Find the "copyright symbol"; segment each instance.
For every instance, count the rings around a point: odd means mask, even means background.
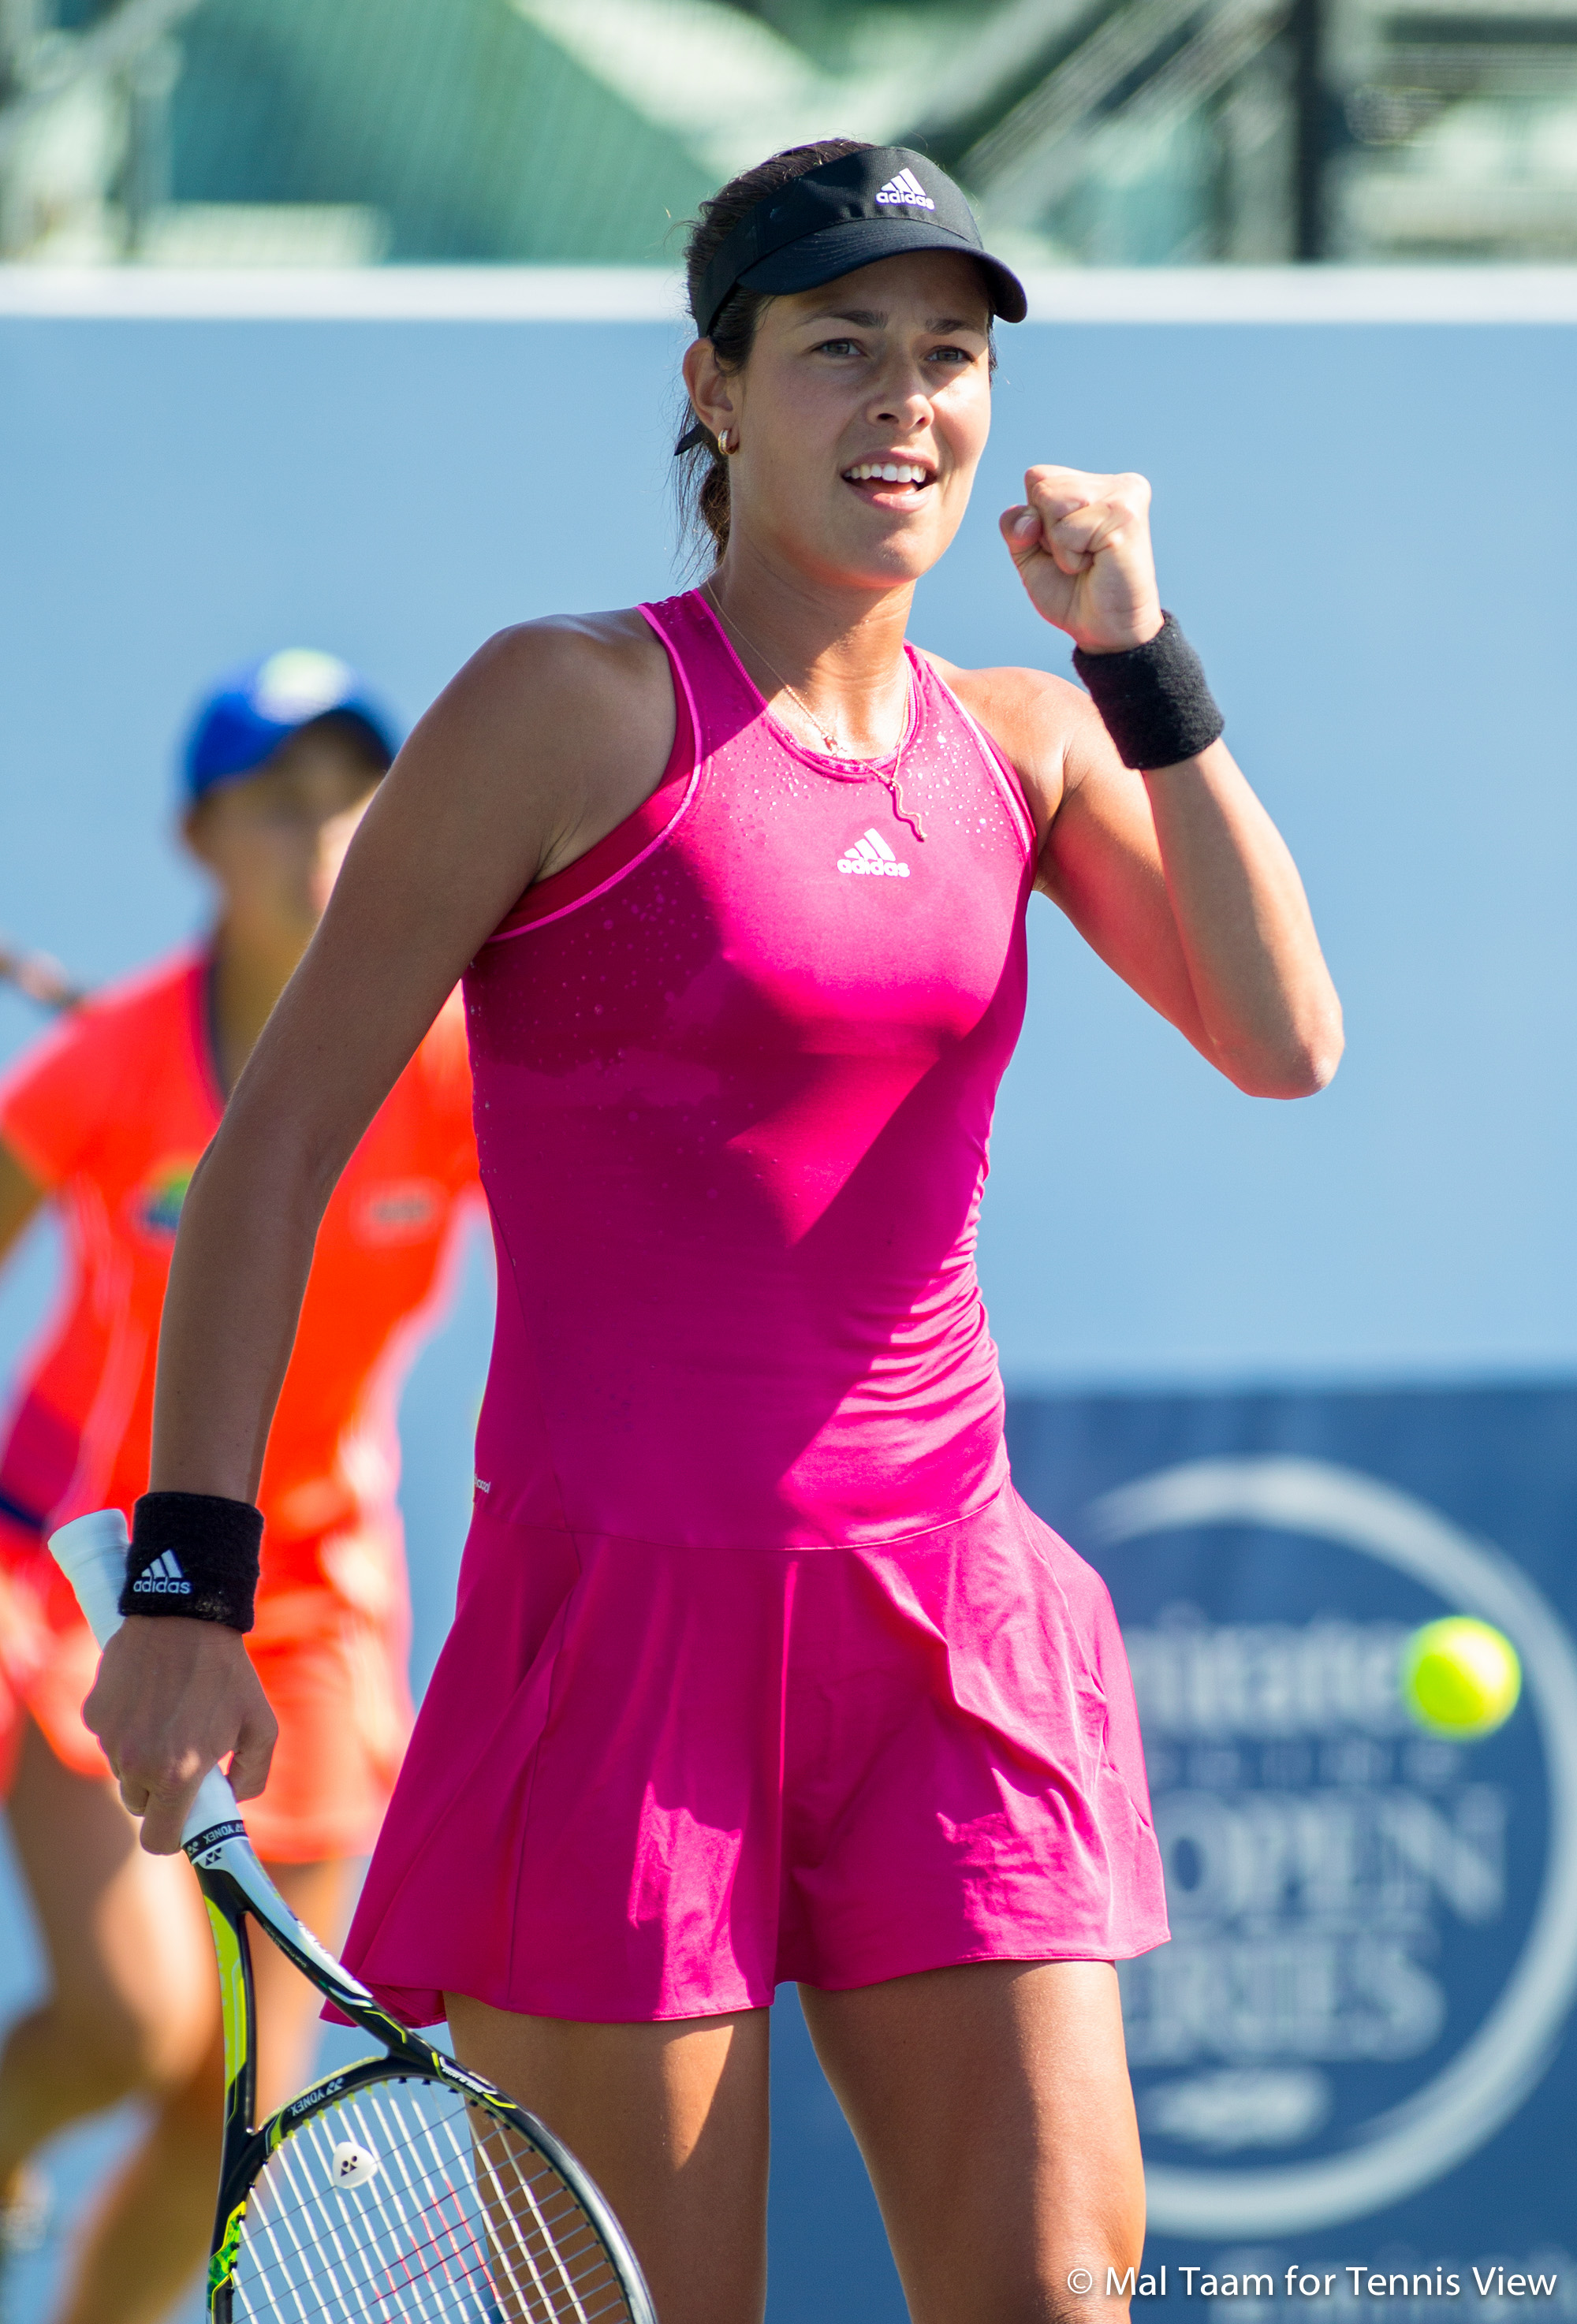
[[[1066,2279],[1067,2290],[1077,2294],[1086,2294],[1092,2292],[1093,2283],[1093,2273],[1087,2269],[1078,2268],[1070,2272]]]

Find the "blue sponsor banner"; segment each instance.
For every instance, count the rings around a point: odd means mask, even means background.
[[[1147,2163],[1150,2233],[1138,2292],[1158,2306],[1246,2319],[1577,2316],[1577,1388],[1017,1397],[1009,1416],[1015,1479],[1027,1499],[1102,1572],[1117,1604],[1135,1676],[1174,1930],[1172,1944],[1122,1969],[1128,2039]],[[1524,1664],[1524,1698],[1502,1730],[1471,1746],[1426,1736],[1407,1717],[1397,1687],[1397,1648],[1412,1628],[1449,1610],[1478,1614],[1511,1636]]]

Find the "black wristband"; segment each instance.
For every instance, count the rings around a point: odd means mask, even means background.
[[[1161,632],[1139,647],[1111,653],[1089,653],[1076,647],[1072,657],[1075,671],[1088,690],[1125,766],[1140,770],[1167,767],[1196,755],[1222,735],[1225,722],[1209,690],[1199,657],[1185,637],[1174,615],[1165,612]]]
[[[135,1502],[126,1582],[119,1600],[122,1616],[177,1616],[217,1623],[244,1633],[252,1628],[264,1518],[254,1505],[226,1498],[189,1492],[165,1491],[147,1493]]]

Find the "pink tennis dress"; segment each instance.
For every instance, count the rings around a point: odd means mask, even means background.
[[[1165,1905],[1130,1683],[1111,1602],[1098,1577],[1017,1498],[1004,1453],[1002,1390],[973,1262],[994,1095],[1022,1020],[1032,833],[1015,780],[959,702],[912,652],[908,729],[893,761],[840,763],[802,750],[768,712],[699,592],[641,610],[670,655],[678,717],[671,760],[653,796],[577,862],[528,891],[466,977],[479,1150],[498,1243],[498,1321],[456,1619],[424,1702],[346,1947],[346,1960],[407,2019],[434,2021],[451,1990],[507,2010],[604,2022],[683,2017],[768,2005],[781,1978],[838,1989],[983,1959],[1126,1958],[1165,1940]]]

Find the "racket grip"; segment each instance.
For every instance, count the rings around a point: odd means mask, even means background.
[[[203,1778],[184,1823],[181,1836],[183,1846],[217,1825],[239,1820],[240,1812],[233,1788],[222,1769],[216,1765]]]
[[[87,1515],[57,1530],[49,1540],[51,1553],[70,1583],[83,1614],[101,1651],[122,1624],[119,1599],[124,1583],[129,1536],[124,1515],[119,1509],[105,1509]]]
[[[119,1600],[124,1583],[129,1536],[123,1512],[108,1508],[84,1516],[53,1533],[49,1543],[51,1553],[71,1585],[82,1612],[101,1651],[122,1625]],[[203,1778],[183,1828],[183,1841],[238,1816],[234,1791],[222,1770],[216,1766]]]

